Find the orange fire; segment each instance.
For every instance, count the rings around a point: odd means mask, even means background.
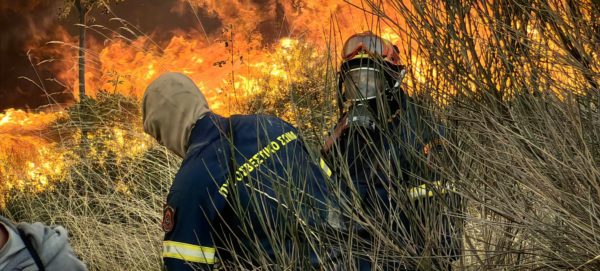
[[[21,110],[10,109],[0,115],[0,196],[0,208],[4,205],[6,192],[12,189],[23,191],[39,192],[47,188],[51,181],[62,179],[66,165],[65,159],[67,152],[59,148],[56,143],[51,140],[46,133],[49,125],[58,119],[65,117],[64,112],[48,113],[28,113]]]
[[[130,29],[127,23],[119,29],[129,33],[123,37],[109,31],[105,43],[89,38],[86,59],[86,92],[93,97],[101,90],[140,98],[148,84],[162,73],[169,71],[179,71],[191,77],[204,93],[214,111],[222,115],[241,113],[243,106],[258,97],[269,99],[281,93],[266,93],[280,90],[302,78],[303,67],[308,60],[322,57],[335,66],[340,63],[339,52],[331,51],[340,48],[344,39],[354,33],[370,30],[398,45],[413,77],[407,81],[410,90],[413,85],[427,83],[426,75],[438,76],[439,72],[418,55],[407,53],[408,48],[416,45],[398,27],[386,24],[371,13],[360,10],[371,8],[345,0],[269,1],[268,7],[237,0],[227,1],[205,0],[181,0],[174,3],[173,10],[192,9],[203,9],[219,18],[222,25],[219,34],[206,34],[201,23],[197,27],[203,31],[172,30],[173,35],[167,40],[158,40],[154,34],[144,35]],[[11,109],[0,115],[0,195],[11,189],[38,191],[44,189],[51,180],[60,180],[69,164],[70,153],[62,145],[59,139],[45,135],[51,123],[65,116],[64,112],[50,113],[29,113]],[[109,127],[87,135],[90,145],[90,153],[100,163],[111,153],[122,153],[118,160],[142,154],[153,142],[142,136],[138,122],[131,127]],[[36,65],[54,65],[57,80],[65,87],[65,92],[78,94],[77,38],[58,26],[56,33],[62,38],[37,49],[41,60]],[[257,26],[266,22],[284,25],[286,36],[269,37],[259,31]],[[556,78],[569,77],[573,69],[556,70]],[[544,39],[535,29],[527,30],[533,41]],[[390,20],[404,26],[401,16],[387,13]],[[292,110],[285,110],[279,117],[292,120]],[[108,29],[101,26],[88,25],[89,29],[102,32]],[[477,42],[477,52],[485,47]],[[303,50],[309,43],[313,49]],[[332,53],[331,60],[323,57]],[[556,47],[551,40],[549,48]],[[43,61],[45,53],[49,59]],[[394,9],[379,7],[388,11]],[[42,44],[38,40],[34,46]]]
[[[174,9],[204,9],[218,17],[223,25],[221,35],[206,36],[200,32],[191,33],[178,30],[168,42],[155,40],[154,35],[138,35],[132,38],[124,39],[115,38],[103,43],[92,41],[87,56],[86,86],[88,94],[92,95],[99,90],[113,91],[140,97],[150,82],[165,71],[177,71],[185,73],[197,83],[207,97],[214,111],[226,115],[240,112],[235,111],[236,103],[247,99],[255,86],[248,83],[250,79],[270,68],[271,75],[278,76],[286,73],[275,65],[274,55],[278,49],[295,46],[300,42],[308,42],[318,46],[324,50],[328,45],[339,44],[352,33],[370,30],[381,33],[384,37],[399,43],[400,37],[394,29],[387,25],[374,25],[374,20],[365,20],[365,16],[372,16],[342,0],[293,1],[278,4],[283,11],[286,27],[289,37],[279,37],[279,42],[267,43],[261,33],[257,32],[257,26],[262,22],[277,19],[275,4],[268,8],[262,5],[249,4],[245,1],[227,1],[188,0],[176,2]],[[52,45],[68,47],[62,57],[71,66],[63,68],[58,77],[74,94],[78,93],[78,80],[76,38],[64,35],[64,43],[57,43]],[[323,37],[326,32],[336,33],[333,37]],[[89,27],[96,30],[101,27]]]
[[[176,31],[169,41],[156,41],[153,35],[139,35],[126,40],[115,37],[103,43],[89,39],[86,58],[86,90],[88,95],[95,96],[100,90],[128,95],[140,98],[148,84],[165,71],[177,71],[187,74],[196,82],[207,98],[213,111],[223,115],[240,113],[240,106],[255,97],[270,84],[279,85],[269,89],[280,89],[279,83],[293,83],[306,59],[323,55],[328,46],[341,43],[343,39],[353,33],[376,28],[363,20],[355,21],[351,18],[364,18],[365,14],[340,0],[330,1],[321,0],[281,4],[285,14],[289,37],[278,37],[275,42],[266,42],[265,38],[256,32],[256,25],[266,18],[275,17],[276,9],[266,9],[247,4],[243,1],[204,1],[177,1],[178,8],[205,8],[220,18],[224,26],[220,35],[207,36],[202,34]],[[75,151],[65,148],[61,138],[48,138],[44,134],[53,122],[66,116],[64,112],[46,113],[31,113],[10,109],[0,116],[0,195],[11,189],[26,191],[40,191],[46,188],[51,181],[63,179]],[[90,143],[90,155],[102,162],[109,152],[133,156],[142,154],[153,143],[150,139],[131,134],[139,132],[139,124],[135,124],[131,132],[121,127],[109,127],[99,132],[87,135],[89,140],[103,144]],[[44,48],[37,48],[43,56],[44,52],[57,61],[42,61],[37,65],[53,65],[60,68],[55,77],[70,93],[78,94],[77,39],[59,27],[57,32],[62,36],[61,40],[49,42]],[[398,43],[401,37],[390,27],[382,27],[382,36]],[[300,48],[309,43],[316,47],[307,55],[300,55]],[[337,33],[334,37],[323,38],[327,32]],[[335,53],[331,61],[336,62],[339,54]],[[72,135],[80,136],[75,130]],[[284,114],[282,118],[291,118]]]

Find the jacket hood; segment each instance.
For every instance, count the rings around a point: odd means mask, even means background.
[[[184,74],[171,72],[160,76],[151,83],[144,94],[142,105],[143,123],[144,131],[152,136],[161,144],[181,157],[184,157],[187,150],[190,134],[197,120],[204,117],[210,110],[207,102],[204,96],[192,80]]]
[[[68,241],[68,233],[63,227],[59,226],[51,228],[39,222],[31,224],[25,223],[21,223],[17,225],[17,228],[23,232],[25,238],[29,238],[33,247],[37,252],[46,270],[51,271],[65,270],[82,271],[88,270],[84,263],[79,260],[74,254],[72,249]]]

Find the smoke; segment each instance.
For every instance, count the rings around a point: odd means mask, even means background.
[[[3,27],[0,33],[0,110],[15,105],[22,108],[30,108],[49,103],[48,99],[41,90],[31,83],[18,77],[22,76],[33,78],[37,77],[27,57],[27,51],[43,43],[42,41],[58,37],[54,33],[59,31],[51,31],[58,14],[58,1],[3,1],[0,5],[0,23]],[[47,69],[41,68],[37,70],[42,78],[52,75]],[[62,100],[68,100],[68,97],[57,97]],[[53,85],[48,87],[52,89]]]
[[[233,26],[239,31],[254,35],[259,34],[267,44],[285,37],[304,37],[311,40],[321,42],[323,41],[323,33],[330,30],[333,16],[338,31],[346,32],[351,30],[365,29],[362,18],[364,14],[343,0],[233,0],[229,1],[211,0],[180,0],[180,3],[189,3],[206,10],[209,14],[213,14],[221,20],[224,26]]]
[[[259,35],[265,42],[270,43],[289,35],[289,30],[284,5],[278,1],[274,0],[230,1],[208,0],[204,1],[200,0],[181,0],[180,3],[187,3],[211,14],[219,18],[225,27],[232,28],[232,30],[239,33],[243,33],[248,36],[254,36]]]
[[[76,14],[72,14],[62,20],[57,18],[63,1],[39,0],[37,1],[1,1],[0,6],[0,24],[2,28],[0,35],[0,111],[9,108],[35,109],[50,104],[67,104],[74,101],[72,82],[67,74],[76,74],[78,31]],[[183,33],[197,37],[199,19],[209,35],[213,35],[221,26],[220,20],[200,10],[197,11],[198,18],[189,9],[185,10],[176,10],[177,0],[128,0],[111,7],[112,14],[101,9],[93,11],[90,17],[91,23],[105,27],[105,31],[101,35],[92,30],[87,31],[88,66],[91,71],[98,68],[97,57],[101,50],[108,44],[106,40],[120,34],[134,41],[145,34],[151,37],[160,45],[166,45],[173,35]],[[123,24],[110,19],[118,15],[128,22],[130,27],[137,30],[133,34],[121,29]]]

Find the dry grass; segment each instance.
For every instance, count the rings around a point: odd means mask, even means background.
[[[161,148],[156,147],[140,130],[139,125],[129,125],[140,122],[137,101],[126,98],[120,95],[102,94],[97,98],[68,109],[69,119],[60,121],[54,124],[52,129],[63,135],[59,150],[66,149],[71,151],[66,163],[69,167],[63,179],[51,186],[41,193],[13,192],[4,212],[8,217],[18,221],[42,221],[46,223],[63,225],[70,231],[73,248],[92,270],[160,270],[160,246],[163,232],[160,228],[161,212],[165,197],[180,160]],[[84,127],[87,134],[87,141],[82,141],[79,127]]]
[[[54,189],[36,195],[26,194],[18,194],[13,196],[5,211],[12,218],[18,221],[43,221],[47,223],[64,225],[70,232],[72,244],[75,250],[92,270],[160,270],[160,247],[162,236],[160,225],[162,206],[176,168],[178,161],[172,157],[168,158],[164,150],[154,149],[144,157],[117,165],[108,165],[117,167],[120,173],[114,174],[99,170],[93,162],[84,161],[70,169],[70,177],[56,185]]]
[[[391,16],[384,16],[386,22],[396,26],[407,35],[408,53],[420,57],[428,68],[411,77],[418,82],[415,88],[442,103],[439,113],[449,128],[448,157],[439,164],[439,170],[457,185],[457,191],[468,203],[464,255],[459,267],[471,269],[570,269],[597,270],[599,245],[597,237],[599,196],[600,128],[598,84],[599,72],[597,19],[600,13],[597,1],[497,1],[493,3],[439,2],[435,5],[424,1],[412,1],[410,6],[398,1],[390,3],[391,9],[406,20],[406,26]]]

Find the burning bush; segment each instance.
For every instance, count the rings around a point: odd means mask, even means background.
[[[50,183],[62,179],[68,166],[65,162],[68,152],[52,142],[55,136],[48,132],[48,128],[56,121],[65,117],[63,112],[51,113],[27,113],[23,111],[11,109],[0,115],[0,193],[2,197],[0,201],[0,208],[4,207],[8,195],[8,191],[15,190],[28,193],[33,192],[39,192],[50,187]]]
[[[335,111],[335,73],[332,66],[333,57],[328,51],[321,49],[306,41],[287,39],[282,39],[271,56],[276,62],[270,65],[264,62],[255,65],[261,68],[249,85],[250,94],[248,98],[241,102],[241,112],[249,114],[268,114],[277,116],[289,122],[306,133],[307,138],[316,146],[320,144],[321,140],[327,129],[333,125],[336,116]]]
[[[160,235],[158,224],[162,204],[179,159],[175,158],[163,149],[156,148],[153,143],[141,130],[141,116],[137,99],[118,94],[100,91],[95,97],[74,105],[59,114],[69,117],[54,120],[46,128],[62,135],[59,142],[39,142],[39,138],[33,137],[36,141],[29,145],[24,145],[25,139],[19,138],[19,145],[14,142],[3,140],[10,148],[7,153],[12,155],[6,172],[14,175],[14,167],[35,170],[26,166],[34,162],[16,160],[14,155],[26,156],[13,148],[17,146],[45,158],[42,169],[48,168],[60,172],[56,175],[35,171],[29,175],[28,182],[48,180],[28,190],[18,190],[13,186],[2,192],[10,195],[9,202],[3,210],[16,220],[41,221],[66,225],[72,234],[73,244],[89,265],[98,270],[110,270],[116,265],[128,270],[158,269],[158,250],[148,250],[148,242],[158,245],[159,240],[151,237]],[[146,236],[141,244],[135,241],[121,251],[114,249],[123,246],[123,240],[142,235]],[[59,156],[55,154],[41,153],[49,148],[54,152],[61,150],[69,150],[69,155]]]

